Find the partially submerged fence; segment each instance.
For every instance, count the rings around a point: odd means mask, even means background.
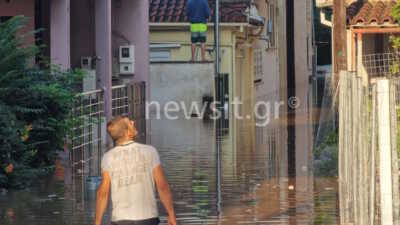
[[[107,136],[106,131],[105,104],[103,90],[95,90],[79,94],[76,98],[75,104],[72,110],[73,126],[72,130],[68,138],[72,171],[73,181],[81,183],[73,187],[80,186],[81,191],[85,190],[85,182],[86,178],[100,175],[100,164],[101,158],[106,150],[106,140]],[[139,132],[136,141],[145,142],[146,134],[145,111],[145,95],[146,91],[144,82],[117,86],[112,87],[112,116],[127,116],[136,121],[136,126]]]
[[[374,225],[399,225],[399,189],[397,141],[397,107],[399,100],[396,96],[400,84],[398,80],[378,79],[374,85],[368,86],[363,85],[362,79],[351,73],[344,72],[340,75],[339,98],[339,183],[340,218],[341,224]]]

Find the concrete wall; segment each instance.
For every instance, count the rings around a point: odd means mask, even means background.
[[[203,96],[214,96],[214,64],[210,63],[152,63],[150,67],[151,81],[150,79],[151,87],[151,101],[155,101],[161,104],[161,110],[168,101],[175,101],[179,103],[182,101],[188,110],[194,101],[198,106],[202,107],[202,100]],[[152,113],[154,108],[153,107],[151,111]]]
[[[149,38],[148,13],[149,1],[142,0],[138,1],[126,0],[112,1],[112,26],[113,38],[112,42],[113,46],[113,56],[118,58],[118,50],[120,45],[132,44],[135,45],[135,52],[136,56],[135,61],[135,75],[132,81],[149,81]]]
[[[249,39],[244,46],[243,43],[238,46],[238,40],[245,40],[246,26],[222,24],[220,30],[220,48],[221,64],[220,69],[221,73],[226,73],[230,75],[229,84],[229,88],[230,94],[229,98],[232,103],[234,97],[242,97],[249,100],[247,102],[251,104],[254,102],[253,89],[253,66],[254,66],[252,49],[250,49],[254,40]],[[190,38],[189,25],[175,26],[171,26],[151,24],[150,41],[153,44],[162,44],[166,43],[173,44],[179,44],[180,47],[170,49],[171,61],[189,61],[191,58],[191,42]],[[213,49],[214,45],[214,33],[213,26],[209,25],[206,44],[208,49]],[[233,119],[232,110],[230,110],[230,127],[234,128],[230,134],[230,138],[236,137],[236,131],[237,121]],[[214,54],[211,55],[207,53],[207,60],[214,60],[215,56]],[[243,95],[240,95],[238,85],[242,84],[242,91]],[[238,73],[239,64],[237,64],[242,60],[242,68]],[[245,45],[245,52],[239,51],[237,49],[242,49]],[[251,109],[254,107],[247,107],[246,109]],[[234,144],[235,149],[236,144]]]
[[[50,30],[51,34],[51,40],[50,51],[51,63],[58,65],[63,69],[67,69],[71,67],[70,48],[70,12],[70,0],[50,0],[50,22],[51,26]]]
[[[310,24],[309,23],[311,18],[309,14],[310,1],[304,0],[296,0],[295,3],[295,26],[295,62],[296,84],[296,96],[300,102],[299,106],[296,110],[296,176],[308,176],[312,169],[312,159],[311,155],[312,151],[311,126],[311,121],[309,120],[310,110],[310,105],[308,105],[308,98],[310,89],[309,82],[309,78],[312,74],[312,66],[308,56],[312,54],[311,46],[309,42],[312,37]]]
[[[312,32],[311,21],[312,17],[311,12],[311,1],[307,0],[294,0],[294,6],[295,22],[294,26],[295,44],[295,67],[296,89],[296,96],[300,105],[295,110],[296,115],[295,124],[295,142],[296,150],[295,154],[296,160],[296,182],[295,187],[297,193],[313,193],[313,189],[314,185],[313,181],[312,162],[312,150],[313,146],[312,131],[312,105],[309,97],[311,87],[309,84],[309,78],[312,74],[312,63],[310,57],[312,54],[312,46],[310,41],[312,40]],[[297,202],[302,202],[309,205],[313,204],[313,196],[305,197],[300,194],[296,194]],[[312,208],[308,208],[301,212],[303,213],[312,213]]]
[[[4,0],[0,0],[0,16],[11,16],[24,15],[24,16],[29,18],[28,24],[20,31],[21,34],[25,34],[25,33],[33,31],[35,28],[35,18],[34,14],[35,6],[35,1],[29,0],[17,0],[11,1],[8,3]],[[33,44],[34,42],[34,35],[27,37],[25,41],[26,44]]]

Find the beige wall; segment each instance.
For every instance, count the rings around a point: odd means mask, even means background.
[[[164,28],[150,27],[150,44],[179,44],[180,47],[170,49],[170,61],[189,61],[191,58],[191,43],[190,36],[189,27],[183,26],[185,27],[170,27]],[[234,64],[235,56],[235,35],[232,28],[222,28],[220,36],[220,47],[221,65],[220,69],[221,73],[227,73],[231,77],[230,82],[231,91],[235,81],[235,69]],[[207,34],[207,41],[206,45],[208,49],[212,49],[214,46],[214,36],[213,27],[209,27]],[[214,61],[214,55],[207,54],[207,60],[211,60]],[[233,95],[232,91],[230,98],[232,101]],[[200,58],[200,53],[198,55]]]
[[[167,43],[178,44],[181,46],[177,48],[173,48],[170,50],[171,56],[171,61],[189,61],[191,58],[191,47],[190,32],[188,32],[189,27],[183,27],[163,29],[155,29],[153,26],[150,33],[150,44],[156,44],[160,43],[165,44]],[[221,67],[221,73],[227,73],[233,76],[234,72],[233,63],[233,59],[235,41],[234,39],[235,35],[232,29],[222,28],[220,37],[220,41]],[[207,42],[206,44],[208,49],[212,49],[214,46],[214,35],[213,28],[209,27],[207,34]],[[207,60],[214,60],[214,55],[207,54]],[[200,57],[200,54],[197,55]]]
[[[250,120],[253,121],[253,115],[252,111],[254,102],[253,67],[253,53],[252,44],[254,40],[246,37],[246,26],[234,26],[230,25],[226,26],[222,25],[220,29],[220,47],[221,65],[220,69],[221,73],[228,73],[230,76],[229,82],[230,92],[230,101],[232,102],[234,97],[238,97],[244,101],[242,108],[242,115],[247,115],[251,116]],[[191,45],[189,27],[185,26],[172,27],[150,26],[150,44],[178,44],[181,46],[170,50],[171,61],[187,61],[191,59]],[[213,26],[209,26],[207,34],[207,48],[212,49],[214,46],[214,37]],[[237,125],[237,121],[230,119],[230,126],[232,129],[231,137],[236,137]],[[253,143],[254,135],[250,135],[250,139],[247,137],[246,143]],[[214,60],[214,55],[207,54],[207,60]],[[254,129],[249,128],[250,132],[254,133]],[[232,119],[232,110],[230,110],[231,116]]]
[[[296,83],[296,95],[301,103],[300,107],[296,111],[296,150],[297,172],[299,176],[307,174],[311,169],[311,150],[312,144],[310,115],[311,111],[308,103],[309,89],[308,79],[312,72],[312,45],[311,2],[304,0],[295,0],[295,61]],[[275,129],[275,126],[282,127],[281,143],[285,143],[286,133],[284,128],[286,124],[287,112],[287,88],[286,69],[287,65],[286,60],[286,6],[284,2],[271,0],[276,6],[275,12],[276,16],[275,20],[276,34],[276,44],[274,48],[268,48],[267,42],[263,40],[256,41],[253,49],[262,51],[263,69],[262,82],[256,85],[254,94],[257,101],[265,101],[273,103],[283,101],[285,104],[280,107],[280,118],[265,129]],[[260,15],[265,16],[268,20],[269,14],[268,6],[264,0],[258,0],[257,3]],[[285,164],[286,150],[283,146],[281,152],[282,163]],[[283,170],[283,174],[287,173]]]

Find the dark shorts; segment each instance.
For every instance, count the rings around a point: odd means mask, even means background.
[[[143,220],[131,221],[120,221],[112,222],[112,225],[158,225],[160,222],[159,218],[152,218],[150,219]]]
[[[191,42],[194,43],[205,43],[206,41],[206,32],[192,32],[191,35]]]

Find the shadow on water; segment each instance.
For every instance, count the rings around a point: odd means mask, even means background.
[[[314,178],[309,176],[289,178],[281,170],[280,152],[283,145],[279,127],[268,127],[264,129],[255,129],[255,134],[248,133],[249,128],[239,125],[237,132],[216,132],[215,122],[205,122],[197,118],[172,120],[162,119],[151,119],[150,142],[158,149],[166,175],[171,185],[179,224],[294,224],[337,224],[337,189],[336,178]],[[79,184],[71,179],[70,171],[65,161],[59,159],[56,172],[53,176],[39,181],[31,189],[20,191],[11,191],[7,194],[0,196],[0,224],[41,224],[45,225],[56,224],[93,224],[94,214],[94,198],[82,199],[79,190]],[[221,157],[220,172],[220,180],[217,171],[217,152],[219,148]],[[166,215],[159,202],[162,224],[166,222]],[[108,214],[105,220],[109,220]]]

